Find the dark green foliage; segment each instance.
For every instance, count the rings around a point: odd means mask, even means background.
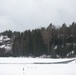
[[[0,57],[4,57],[5,55],[5,49],[4,48],[0,48]]]
[[[33,55],[37,56],[41,55],[45,53],[45,47],[41,33],[39,29],[37,30],[36,30],[32,32],[33,34],[32,33],[33,37]]]
[[[5,35],[6,35],[10,38],[12,38],[12,31],[11,30],[7,31],[7,30],[2,33],[0,34]]]

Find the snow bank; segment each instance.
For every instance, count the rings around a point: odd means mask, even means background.
[[[7,63],[12,64],[22,64],[20,63],[27,64],[32,64],[36,62],[39,63],[44,62],[42,63],[47,63],[60,62],[69,61],[74,59],[76,58],[70,58],[66,59],[68,58],[62,59],[54,59],[46,58],[48,59],[44,58],[0,58],[0,64],[4,63],[7,64]],[[73,61],[74,63],[76,62],[74,61]]]

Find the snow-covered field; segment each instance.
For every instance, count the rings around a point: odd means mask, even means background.
[[[48,63],[55,62],[60,62],[70,60],[72,59],[47,59],[49,58],[46,59],[42,58],[44,59],[40,58],[0,58],[0,75],[76,75],[76,60],[73,61],[67,64],[34,64],[34,62],[40,63],[44,62],[42,63],[47,63],[50,62]]]

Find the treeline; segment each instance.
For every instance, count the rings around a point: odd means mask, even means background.
[[[33,56],[33,57],[45,55],[47,56],[50,55],[50,57],[56,58],[59,57],[74,57],[76,54],[76,23],[74,22],[68,26],[64,23],[61,27],[56,27],[55,25],[51,24],[46,28],[44,27],[30,31],[31,30],[26,30],[23,32],[13,32],[9,30],[10,31],[6,31],[0,34],[4,35],[8,35],[9,38],[12,38],[13,43],[12,46],[12,56]]]

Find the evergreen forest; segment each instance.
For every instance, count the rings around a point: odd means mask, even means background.
[[[20,57],[30,57],[28,56],[35,57],[39,57],[45,55],[46,57],[57,58],[75,57],[76,55],[76,24],[74,21],[73,23],[69,25],[65,24],[65,23],[58,27],[58,26],[52,24],[52,23],[45,28],[46,27],[43,27],[31,30],[26,30],[22,32],[16,31],[7,30],[3,32],[0,33],[0,35],[4,35],[2,36],[6,35],[11,39],[12,47],[10,52],[9,53],[5,53],[5,50],[1,49],[0,50],[0,56],[5,56]]]

